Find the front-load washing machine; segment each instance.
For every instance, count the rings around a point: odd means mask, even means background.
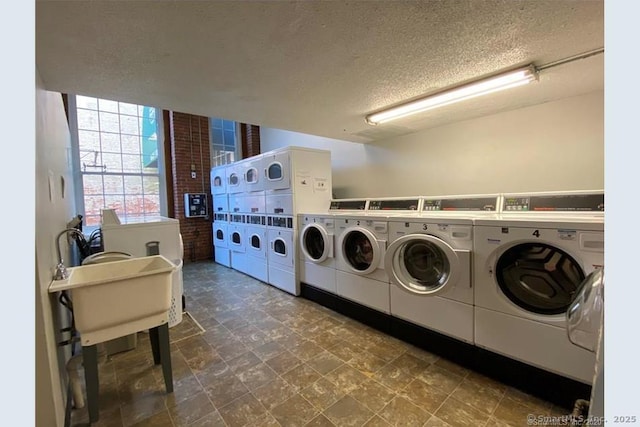
[[[325,214],[298,214],[299,224],[299,281],[326,291],[336,294],[336,279],[334,249],[335,220],[332,216]]]
[[[336,231],[336,291],[338,295],[384,313],[389,313],[389,280],[384,268],[384,259],[388,237],[388,225],[386,219],[381,217],[369,217],[365,215],[361,216],[338,217],[335,219]]]
[[[472,219],[436,217],[419,218],[413,217],[391,217],[389,221],[389,243],[385,257],[385,269],[390,279],[390,309],[391,315],[466,342],[473,343],[473,292],[471,276],[472,266]]]
[[[593,353],[572,345],[567,336],[565,313],[572,302],[585,278],[593,270],[604,265],[604,192],[591,193],[512,195],[504,194],[502,212],[500,219],[474,219],[475,345],[557,374],[588,384],[592,381],[595,361]]]
[[[228,240],[229,240],[228,231],[228,221],[229,213],[214,213],[213,231],[214,257],[215,262],[227,267],[231,267],[231,258]]]
[[[300,293],[300,288],[299,283],[296,279],[295,268],[295,259],[296,249],[294,235],[293,217],[289,216],[267,216],[267,241],[268,283],[291,294],[298,296]]]
[[[267,252],[266,248],[267,242],[266,215],[246,215],[245,222],[245,230],[246,242],[245,255],[246,265],[241,271],[263,282],[268,282],[268,275]]]

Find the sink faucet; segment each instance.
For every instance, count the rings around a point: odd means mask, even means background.
[[[75,228],[68,228],[59,233],[56,238],[57,259],[58,261],[54,275],[54,280],[61,280],[66,279],[70,276],[64,264],[61,253],[60,248],[60,237],[69,233],[74,234],[82,238],[85,238],[81,231]]]

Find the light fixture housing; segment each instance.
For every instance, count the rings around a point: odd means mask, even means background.
[[[486,78],[439,92],[407,102],[367,115],[365,119],[370,125],[377,125],[408,116],[477,97],[530,83],[538,80],[538,71],[534,64],[512,70]]]

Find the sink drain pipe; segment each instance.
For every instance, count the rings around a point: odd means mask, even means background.
[[[80,374],[80,369],[82,366],[82,353],[74,355],[70,358],[66,365],[66,368],[71,387],[72,396],[75,408],[79,409],[85,407],[85,401],[82,388],[82,384],[83,380]]]

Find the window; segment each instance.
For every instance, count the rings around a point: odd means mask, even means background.
[[[238,158],[237,148],[237,141],[236,122],[219,118],[211,118],[210,122],[211,134],[211,166],[215,167],[235,162]]]
[[[152,107],[77,95],[69,97],[69,112],[73,143],[73,156],[77,193],[76,199],[78,210],[84,217],[84,224],[90,228],[100,226],[101,209],[111,208],[116,211],[121,220],[136,217],[158,216],[166,212],[162,149],[161,126],[158,122],[161,117],[160,111]]]

